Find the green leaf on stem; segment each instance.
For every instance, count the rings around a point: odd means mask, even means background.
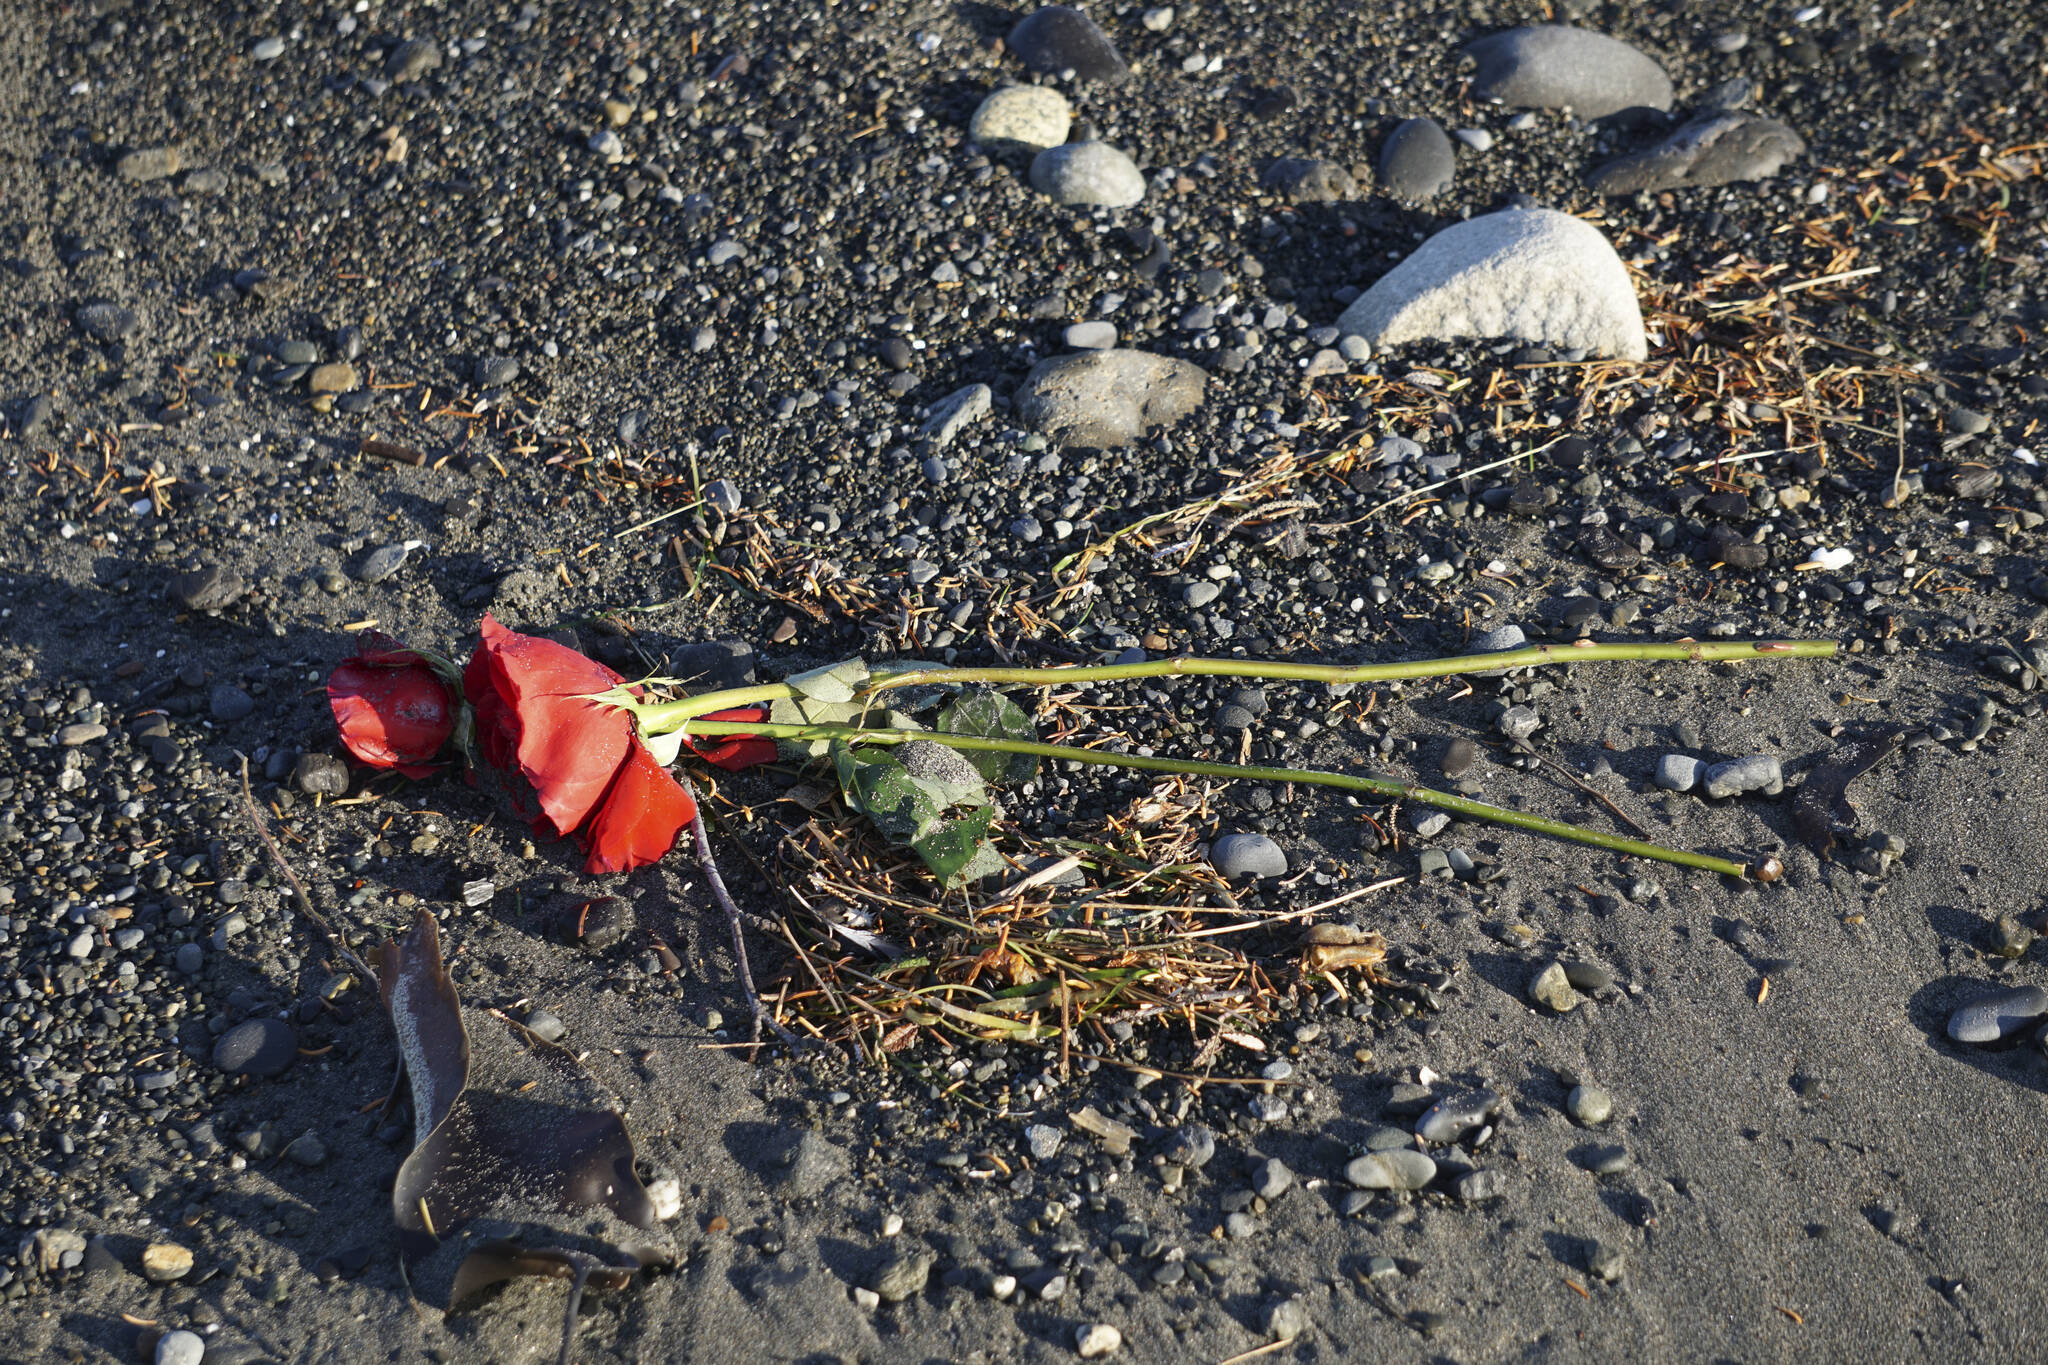
[[[1029,717],[1013,702],[1001,693],[974,687],[964,691],[940,712],[934,728],[944,733],[1014,741],[1036,742],[1039,737]],[[991,751],[976,751],[963,754],[989,782],[1028,782],[1037,772],[1038,760],[1035,756]]]
[[[818,702],[833,703],[850,703],[859,689],[869,680],[869,670],[865,661],[857,657],[794,675],[784,681],[804,697]]]
[[[981,796],[980,788],[911,773],[894,755],[873,749],[857,749],[843,742],[832,742],[831,753],[844,796],[888,841],[915,851],[941,883],[951,886],[1001,870],[1004,865],[988,842],[987,833],[996,811],[992,804],[980,803],[950,819],[945,812],[956,792]]]
[[[950,886],[960,881],[986,846],[987,833],[994,814],[993,806],[981,806],[955,818],[942,820],[910,845],[940,881]]]

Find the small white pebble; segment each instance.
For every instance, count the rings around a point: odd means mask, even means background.
[[[1075,1336],[1077,1353],[1083,1358],[1096,1358],[1112,1354],[1120,1348],[1122,1341],[1120,1330],[1109,1324],[1095,1323],[1076,1328]]]

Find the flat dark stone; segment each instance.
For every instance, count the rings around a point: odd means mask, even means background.
[[[217,1040],[213,1053],[213,1063],[218,1070],[231,1075],[242,1075],[266,1078],[276,1076],[288,1068],[296,1058],[298,1045],[295,1032],[285,1020],[265,1017],[250,1019],[230,1029]]]
[[[1129,77],[1129,68],[1111,40],[1092,20],[1078,10],[1062,5],[1050,5],[1039,9],[1018,23],[1008,35],[1007,46],[1029,70],[1050,73],[1071,69],[1082,80],[1107,83],[1120,83]]]

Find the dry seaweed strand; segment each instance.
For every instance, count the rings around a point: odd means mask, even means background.
[[[786,1022],[879,1059],[922,1039],[946,1052],[957,1044],[999,1040],[1047,1048],[1069,1065],[1077,1055],[1110,1064],[1108,1025],[1172,1017],[1186,1026],[1199,1051],[1272,1020],[1291,985],[1277,988],[1269,965],[1240,944],[1246,931],[1271,931],[1400,881],[1383,881],[1307,909],[1268,914],[1241,910],[1197,849],[1215,787],[1175,775],[1150,787],[1083,837],[1053,841],[1043,850],[1011,849],[1024,874],[986,899],[940,897],[917,862],[885,844],[863,821],[810,818],[787,830],[767,871],[790,903],[818,922],[808,934],[788,933],[803,975],[786,978],[778,1002]],[[828,922],[853,918],[887,935],[903,956],[862,966],[837,948]],[[1025,865],[1040,858],[1049,866],[1087,868],[1096,884],[1081,892],[1060,886]],[[1199,1083],[1257,1084],[1257,1078],[1204,1075],[1200,1065],[1186,1075]]]

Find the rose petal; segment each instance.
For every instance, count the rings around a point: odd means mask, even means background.
[[[565,836],[583,825],[611,785],[633,744],[631,719],[625,712],[587,700],[589,694],[606,691],[624,680],[614,671],[552,640],[511,632],[487,614],[482,623],[483,644],[464,671],[464,687],[475,709],[479,758],[497,771],[495,785],[537,827]],[[531,790],[539,815],[522,799],[511,779],[515,771]]]
[[[411,776],[433,771],[425,766],[438,755],[454,730],[454,699],[433,669],[421,662],[392,668],[361,660],[348,660],[331,672],[327,686],[330,705],[343,743],[358,760],[375,767],[401,767]]]
[[[705,736],[685,741],[699,758],[723,769],[737,771],[775,760],[779,755],[778,743],[772,739],[747,735]],[[706,715],[701,719],[740,722],[765,722],[769,713],[765,707],[745,707],[728,709]]]
[[[691,797],[642,745],[636,742],[582,837],[588,852],[585,872],[592,875],[627,871],[656,862],[673,848],[680,830],[694,818],[696,807]]]

